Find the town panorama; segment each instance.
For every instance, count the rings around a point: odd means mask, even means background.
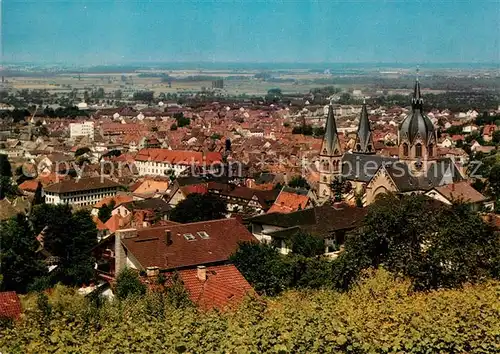
[[[315,5],[262,3],[202,3],[200,8],[158,1],[157,7],[177,6],[179,16],[194,16],[208,33],[216,33],[214,50],[205,56],[207,33],[193,34],[190,27],[174,18],[178,31],[178,51],[163,57],[147,39],[138,43],[136,36],[154,29],[122,23],[121,31],[79,32],[64,18],[70,32],[68,48],[40,49],[22,29],[11,41],[9,14],[47,20],[47,28],[60,28],[50,11],[63,11],[95,21],[95,29],[102,25],[98,7],[119,6],[82,1],[87,5],[63,10],[65,1],[48,4],[35,15],[20,4],[5,6],[0,92],[0,353],[208,353],[500,353],[500,151],[500,60],[478,51],[479,60],[468,59],[465,43],[450,24],[441,24],[442,35],[454,39],[447,49],[464,56],[444,62],[428,53],[438,35],[421,25],[410,26],[359,10],[364,4],[330,4],[361,21],[369,17],[414,39],[407,54],[398,36],[383,36],[394,54],[364,61],[335,52],[337,61],[327,51],[341,50],[308,42],[298,28],[315,30],[320,18],[342,18]],[[266,9],[275,22],[302,6],[319,17],[301,17],[292,40],[276,31],[265,34],[257,29],[242,33],[238,30],[249,17]],[[121,46],[110,45],[110,60],[84,61],[109,38],[129,38],[138,49],[132,61],[123,59]],[[349,42],[362,53],[379,53],[366,24],[345,34],[367,39]],[[150,5],[132,1],[135,10],[120,7],[121,16],[133,18],[142,11],[159,24],[168,23]],[[240,37],[259,44],[237,53],[239,60],[213,60],[214,55],[227,55],[228,40],[238,52]],[[445,10],[462,13],[467,4],[445,5],[435,2],[429,10],[438,20]],[[418,22],[408,1],[395,11],[408,21]],[[276,24],[255,16],[255,26],[274,31]],[[297,44],[316,49],[315,59],[295,49]],[[285,60],[257,56],[280,52]],[[40,40],[53,35],[40,29]],[[498,36],[491,43],[500,54]],[[329,35],[340,48],[339,36]],[[222,9],[229,15],[219,23]],[[233,24],[229,12],[242,23]],[[31,55],[38,47],[40,59]],[[148,46],[152,55],[140,52]],[[415,41],[428,45],[424,51]],[[195,61],[187,53],[198,53]]]

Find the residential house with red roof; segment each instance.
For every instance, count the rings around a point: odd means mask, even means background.
[[[284,187],[280,192],[277,198],[271,207],[268,211],[268,213],[289,213],[309,208],[313,206],[312,198],[311,197],[309,191]]]
[[[204,310],[208,310],[217,309],[222,310],[238,306],[244,299],[247,296],[255,294],[254,290],[248,282],[233,264],[224,264],[223,265],[207,266],[198,266],[195,270],[194,268],[181,270],[178,273],[189,295],[190,300],[198,307]]]
[[[479,211],[483,209],[494,211],[494,201],[486,197],[476,190],[466,181],[455,183],[435,187],[424,194],[443,203],[450,205],[454,202],[463,202],[469,204],[474,211]]]

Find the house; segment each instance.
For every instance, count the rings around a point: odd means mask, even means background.
[[[0,292],[0,319],[4,318],[11,319],[18,319],[22,313],[22,309],[20,300],[16,292],[10,291],[6,292]]]
[[[239,242],[257,242],[256,238],[248,231],[246,227],[235,219],[225,219],[140,229],[132,229],[118,230],[115,234],[115,269],[116,275],[125,266],[145,272],[149,267],[157,267],[161,271],[168,271],[186,269],[193,269],[201,265],[207,266],[228,264],[230,255],[237,251]]]
[[[479,192],[474,189],[467,181],[460,182],[436,187],[424,194],[425,195],[449,205],[459,201],[470,204],[472,209],[475,211],[479,211],[484,209],[492,211],[494,210],[494,202],[487,198]]]
[[[139,151],[135,157],[135,163],[141,176],[148,175],[154,175],[165,176],[172,173],[176,176],[189,169],[204,166],[209,168],[213,164],[220,164],[222,157],[221,153],[209,152],[205,154],[201,152],[193,151],[172,150],[157,148],[147,148]]]
[[[268,211],[268,213],[289,213],[294,212],[300,210],[306,209],[313,206],[312,200],[307,190],[294,189],[289,187],[284,187],[280,192],[277,198],[271,207]]]
[[[108,205],[108,206],[114,203],[114,208],[118,207],[119,206],[124,203],[127,203],[133,201],[133,197],[129,195],[123,194],[122,195],[118,195],[105,198],[96,203],[93,207],[91,213],[91,215],[97,216],[99,213],[99,209],[103,207],[104,205]]]
[[[272,203],[276,198],[278,192],[275,190],[264,191],[236,185],[228,183],[221,183],[212,181],[207,184],[208,193],[218,197],[226,204],[226,207],[229,212],[243,212],[251,214],[260,214],[267,210]]]
[[[488,142],[492,140],[494,132],[498,130],[498,128],[495,124],[491,124],[489,125],[485,125],[483,129],[483,137],[484,141]]]
[[[120,184],[116,183],[109,179],[101,177],[88,177],[79,179],[59,181],[44,188],[46,199],[46,203],[51,204],[70,204],[76,206],[92,206],[94,205],[104,198],[116,196],[117,192],[121,188]]]
[[[158,220],[162,219],[164,220],[168,220],[170,212],[172,208],[169,204],[162,199],[158,198],[150,198],[143,200],[135,200],[124,202],[119,205],[115,206],[111,213],[113,215],[117,215],[123,218],[128,216],[140,210],[143,211],[151,211],[155,219]]]
[[[167,191],[170,183],[168,179],[157,180],[149,179],[145,179],[143,182],[135,186],[133,193],[137,199],[142,198],[142,199],[147,198],[154,197],[158,195],[164,195]]]
[[[252,287],[234,265],[230,264],[222,264],[224,265],[206,266],[199,266],[196,268],[181,270],[178,273],[182,281],[191,301],[198,307],[204,310],[218,309],[221,310],[239,305],[243,301],[246,296],[251,295],[255,293]]]
[[[271,243],[277,246],[282,254],[286,254],[291,251],[289,243],[290,238],[300,231],[305,232],[324,240],[325,246],[325,255],[335,258],[344,242],[346,233],[351,230],[359,226],[367,212],[367,208],[359,208],[336,204],[334,206],[327,204],[320,206],[288,213],[269,213],[251,218],[246,220],[254,236],[260,241],[266,243]]]

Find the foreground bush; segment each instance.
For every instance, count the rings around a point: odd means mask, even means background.
[[[23,319],[12,328],[0,330],[0,351],[4,353],[157,353],[196,352],[257,353],[261,352],[282,353],[292,352],[299,353],[329,352],[336,353],[498,353],[500,349],[500,282],[491,282],[467,286],[459,290],[443,290],[424,293],[412,293],[410,281],[395,280],[390,273],[381,270],[364,275],[360,283],[347,292],[341,293],[328,290],[288,291],[273,299],[248,299],[237,311],[224,313],[200,313],[193,307],[176,309],[161,299],[163,294],[149,294],[139,299],[128,299],[108,304],[95,305],[62,287],[49,297],[48,304],[34,296],[25,301],[28,308]]]

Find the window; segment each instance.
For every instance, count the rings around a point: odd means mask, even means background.
[[[367,148],[368,152],[372,152],[372,146],[370,145],[369,144]]]
[[[430,144],[428,148],[428,152],[429,156],[433,157],[431,156],[433,156],[433,144]]]
[[[404,156],[408,156],[409,152],[408,145],[409,144],[405,143],[403,145],[403,154]]]
[[[419,143],[417,143],[415,147],[415,155],[417,158],[422,157],[422,145]]]
[[[198,233],[197,231],[198,236],[202,239],[209,239],[209,236],[207,232],[203,231],[199,231]]]
[[[183,235],[186,240],[191,241],[196,240],[195,236],[194,235],[190,233],[187,233]]]
[[[361,145],[359,144],[358,143],[356,147],[357,151],[361,151]]]

